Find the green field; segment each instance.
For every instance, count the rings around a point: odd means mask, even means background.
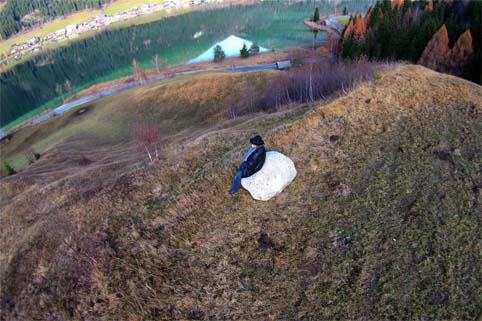
[[[104,11],[105,15],[113,15],[129,9],[144,4],[161,4],[165,1],[163,0],[120,0],[110,4],[106,5]]]
[[[89,54],[96,53],[88,68],[92,68],[95,64],[97,69],[102,71],[95,76],[88,76],[80,80],[75,80],[75,75],[81,74],[85,70],[76,70],[71,79],[74,86],[74,91],[84,89],[86,85],[125,76],[131,73],[132,59],[136,59],[145,68],[151,68],[151,59],[157,53],[166,64],[175,64],[188,61],[206,50],[214,43],[223,39],[232,34],[257,42],[261,47],[279,49],[288,47],[320,45],[326,37],[325,32],[314,34],[301,22],[312,10],[311,6],[301,3],[290,6],[265,3],[255,7],[249,6],[235,6],[223,9],[199,11],[184,15],[175,15],[179,18],[160,19],[165,13],[159,12],[115,25],[109,33],[109,38],[105,38],[106,33],[98,33],[96,37],[89,37],[93,34],[85,34],[78,38],[82,39],[87,38],[85,43],[87,47],[92,48]],[[32,76],[31,80],[34,85],[37,78],[43,78],[49,74],[50,80],[59,78],[58,83],[63,83],[65,75],[56,73],[56,70],[72,69],[75,65],[73,58],[68,61],[64,53],[76,46],[83,51],[78,41],[73,41],[70,45],[51,52],[56,58],[55,67],[39,76]],[[134,30],[139,30],[135,39],[138,47],[144,49],[127,53],[130,59],[125,59],[125,54],[119,58],[126,60],[119,64],[115,55],[107,61],[104,53],[110,50],[124,50],[120,44],[129,42],[129,34]],[[31,109],[42,110],[59,102],[50,102],[46,99],[40,99],[36,101],[24,101],[21,106],[31,106]],[[27,96],[20,96],[5,100],[5,105],[16,104]],[[199,30],[204,30],[205,34],[200,38],[195,40],[189,37]],[[175,38],[170,36],[174,34],[170,29],[180,28]],[[19,124],[17,120],[13,124],[5,123],[6,129]],[[108,69],[101,67],[112,63],[112,67]],[[122,27],[133,24],[141,24],[140,26]],[[230,13],[230,19],[225,18],[226,13]],[[43,94],[47,95],[48,89],[43,89]],[[22,79],[23,75],[18,74],[17,78]],[[327,11],[331,8],[323,8],[323,12]],[[236,22],[236,17],[240,17],[240,22]],[[179,41],[181,33],[184,41]],[[152,19],[158,22],[149,23]],[[56,97],[49,94],[50,99]],[[24,117],[31,117],[31,113]],[[150,46],[144,45],[151,42]]]
[[[347,25],[349,21],[350,17],[351,16],[345,16],[337,18],[337,21],[345,25]]]

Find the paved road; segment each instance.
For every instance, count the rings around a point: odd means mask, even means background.
[[[89,95],[62,105],[34,119],[31,123],[35,124],[41,122],[52,116],[62,114],[70,109],[103,97],[129,89],[137,86],[156,81],[165,79],[165,76],[159,76],[142,81],[137,81],[121,86],[111,89],[102,91],[94,95]],[[250,66],[230,67],[221,70],[236,72],[243,72],[256,70],[277,69],[276,63],[267,64]],[[316,58],[311,58],[303,59],[304,63],[313,63],[322,61],[326,59],[325,57],[320,57]],[[173,74],[174,77],[191,73],[199,72],[200,70],[195,71],[181,72]],[[329,59],[334,58],[330,54]]]
[[[132,88],[137,86],[155,81],[162,80],[166,78],[165,76],[160,76],[141,81],[137,81],[121,86],[111,89],[102,91],[94,95],[90,95],[70,102],[62,105],[56,108],[51,111],[36,118],[31,122],[35,124],[45,120],[54,115],[59,115],[70,109],[89,102],[100,98]],[[182,72],[174,74],[176,76],[186,74],[191,72]]]

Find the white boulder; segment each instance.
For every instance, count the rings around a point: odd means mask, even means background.
[[[241,180],[241,184],[251,195],[254,199],[266,201],[278,194],[288,185],[293,181],[297,173],[296,169],[292,160],[281,153],[274,151],[266,152],[266,159],[262,169],[250,177],[244,178]]]

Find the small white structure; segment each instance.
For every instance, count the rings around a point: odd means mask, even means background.
[[[290,69],[292,67],[291,62],[290,60],[285,60],[287,61],[280,61],[276,62],[276,65],[277,69]]]
[[[68,25],[65,29],[68,36],[69,36],[75,31],[78,29],[78,25],[76,24],[71,24],[73,25]]]
[[[32,45],[38,42],[39,40],[39,38],[37,37],[33,37],[29,39],[28,42],[31,46]]]
[[[270,199],[283,191],[283,189],[293,181],[297,174],[297,172],[293,162],[290,158],[276,151],[271,151],[266,153],[266,159],[262,169],[250,177],[244,178],[241,180],[241,184],[251,195],[254,199],[266,201]]]
[[[65,27],[64,29],[60,29],[56,31],[55,30],[55,35],[57,38],[60,37],[64,36],[66,32]]]

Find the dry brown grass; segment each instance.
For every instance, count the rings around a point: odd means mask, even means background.
[[[160,73],[153,70],[146,71],[146,75],[149,79],[160,75],[161,74],[168,75],[183,72],[191,72],[209,70],[219,70],[234,66],[247,66],[263,64],[305,56],[312,52],[308,50],[300,48],[288,48],[262,53],[252,56],[247,59],[236,57],[228,58],[221,62],[204,62],[189,64],[181,64],[173,66],[167,66],[163,67]],[[121,86],[135,81],[134,76],[129,76],[110,81],[105,82],[94,85],[68,98],[66,101],[67,102],[97,93],[106,90]],[[327,55],[326,49],[320,48],[317,52],[318,55]]]
[[[482,99],[479,86],[457,78],[436,73],[422,67],[398,65],[379,74],[374,81],[360,84],[353,92],[326,105],[238,119],[178,136],[165,146],[166,158],[163,163],[139,172],[119,176],[115,181],[92,192],[80,193],[76,188],[100,173],[95,171],[71,185],[68,179],[40,190],[41,181],[19,176],[2,179],[2,191],[14,201],[3,201],[0,226],[7,227],[2,233],[0,268],[3,317],[7,319],[168,320],[200,319],[211,320],[420,319],[474,319],[480,310],[477,293],[482,283],[476,272],[480,246],[481,176],[480,141],[482,137]],[[292,158],[298,170],[298,177],[284,192],[268,202],[256,202],[243,190],[232,199],[227,193],[234,170],[244,150],[247,139],[256,133],[263,135],[268,149],[281,151]],[[211,91],[193,84],[175,89],[189,92],[178,101],[188,102],[198,90]],[[170,100],[169,88],[158,88],[155,100]],[[147,90],[133,99],[149,106]],[[259,242],[263,233],[267,235],[269,242]],[[34,199],[43,198],[36,209]]]

